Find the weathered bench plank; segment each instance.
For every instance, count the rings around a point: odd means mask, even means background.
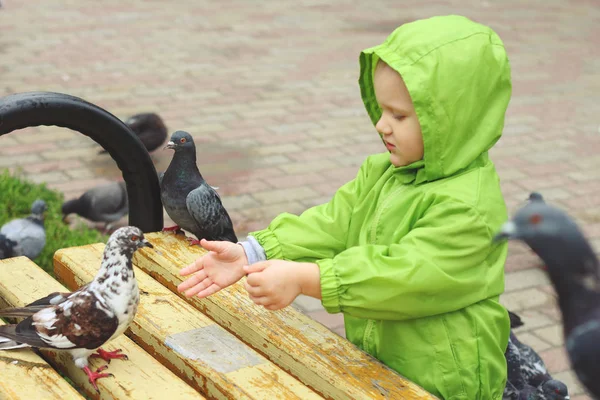
[[[247,399],[323,399],[319,395],[245,344],[138,268],[134,268],[141,294],[138,311],[127,335],[188,383],[212,398]],[[73,291],[91,280],[96,274],[105,246],[100,243],[91,245],[58,250],[54,256],[55,275]]]
[[[8,400],[31,399],[46,399],[50,400],[54,399],[58,400],[67,399],[83,399],[83,397],[46,362],[31,349],[17,349],[19,350],[0,351],[0,398]],[[0,319],[0,325],[5,324]]]
[[[41,352],[45,359],[55,368],[67,376],[91,398],[114,399],[164,399],[168,398],[185,399],[203,399],[205,398],[124,335],[110,342],[106,350],[120,348],[130,359],[126,361],[113,360],[106,372],[113,373],[115,377],[102,378],[97,381],[101,393],[99,396],[89,382],[85,373],[74,365],[71,357],[68,353],[43,350]],[[18,257],[0,261],[0,307],[20,307],[52,292],[59,291],[64,292],[68,290],[26,257]],[[106,363],[102,360],[90,359],[90,368],[94,369]]]
[[[272,361],[324,396],[336,399],[365,399],[382,398],[405,399],[432,399],[436,398],[417,385],[405,379],[346,340],[312,319],[291,307],[275,312],[269,311],[252,303],[240,282],[205,299],[193,298],[189,299],[177,292],[176,287],[183,279],[179,274],[179,270],[205,252],[200,246],[190,246],[181,236],[165,233],[150,233],[145,236],[155,245],[155,251],[139,250],[134,257],[134,263],[175,293],[260,352]]]

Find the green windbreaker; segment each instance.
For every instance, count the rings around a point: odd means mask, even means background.
[[[252,234],[265,249],[267,258],[316,262],[321,272],[322,302],[327,311],[344,313],[347,339],[433,394],[445,399],[501,399],[506,379],[506,363],[504,355],[509,335],[509,321],[506,311],[499,303],[499,295],[504,291],[504,266],[507,250],[506,244],[491,245],[492,235],[508,217],[495,168],[487,152],[501,136],[505,114],[511,93],[510,68],[502,41],[491,29],[459,16],[446,16],[417,21],[397,28],[382,45],[363,51],[360,57],[361,74],[359,81],[363,100],[373,123],[377,122],[381,113],[373,90],[373,71],[379,57],[401,74],[411,95],[423,131],[424,159],[405,167],[393,167],[386,152],[368,157],[353,180],[340,188],[330,202],[310,209],[298,216],[286,213],[275,218],[267,229]]]

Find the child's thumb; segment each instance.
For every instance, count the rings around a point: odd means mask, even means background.
[[[216,253],[223,253],[227,248],[227,246],[226,246],[228,242],[218,241],[209,241],[205,239],[200,240],[200,245],[205,249],[209,251],[212,251]]]

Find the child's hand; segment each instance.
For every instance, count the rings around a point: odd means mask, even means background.
[[[317,264],[295,262],[279,260],[269,260],[243,267],[248,276],[244,285],[249,294],[250,299],[258,305],[262,305],[269,310],[278,310],[286,307],[291,304],[298,295],[302,293],[305,287],[313,287],[319,284],[319,272]]]
[[[178,285],[178,291],[183,292],[188,297],[196,295],[201,298],[211,295],[222,289],[235,283],[245,275],[243,268],[248,262],[244,249],[241,245],[225,241],[209,241],[202,239],[200,245],[210,251],[179,271],[180,275],[185,276],[197,271],[197,273]]]

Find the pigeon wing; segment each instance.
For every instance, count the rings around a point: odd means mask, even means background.
[[[111,312],[101,306],[102,302],[93,294],[88,292],[78,292],[76,296],[71,296],[64,301],[57,305],[43,308],[18,324],[0,326],[0,335],[20,343],[24,343],[34,347],[46,348],[65,349],[83,348],[92,349],[98,348],[111,338],[118,326],[118,320]]]
[[[207,184],[202,184],[187,195],[186,200],[186,204],[188,211],[201,231],[204,232],[207,240],[225,240],[237,242],[237,239],[233,230],[233,224],[216,191],[212,187]]]

